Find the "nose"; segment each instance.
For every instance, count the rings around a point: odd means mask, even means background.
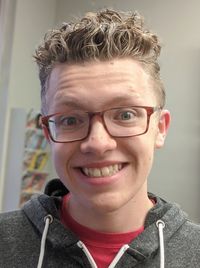
[[[82,153],[93,153],[93,154],[102,156],[107,152],[115,149],[117,145],[116,141],[107,131],[100,116],[94,116],[91,121],[91,125],[89,134],[87,138],[81,142],[80,149]]]

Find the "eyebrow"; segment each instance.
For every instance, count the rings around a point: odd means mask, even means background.
[[[59,100],[59,105],[67,106],[79,109],[81,108],[85,108],[83,107],[85,106],[83,102],[82,102],[78,99],[71,97],[64,97],[60,102]]]
[[[130,94],[126,94],[122,96],[116,96],[110,100],[107,101],[103,103],[101,108],[104,109],[107,107],[113,108],[122,106],[130,106],[139,105],[141,104],[136,101],[136,96],[133,98],[131,98]],[[90,104],[88,100],[88,102],[84,102],[81,100],[77,98],[71,97],[72,96],[68,97],[67,96],[61,99],[63,100],[58,104],[61,105],[62,105],[66,107],[70,107],[75,109],[86,110],[88,111],[90,107]]]
[[[75,101],[71,100],[63,100],[62,104],[66,106],[71,106],[77,108],[84,106],[81,102],[78,101],[80,100],[73,100]]]

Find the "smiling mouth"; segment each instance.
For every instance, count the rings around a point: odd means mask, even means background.
[[[100,168],[81,168],[82,173],[87,176],[90,177],[105,177],[112,176],[114,175],[122,169],[122,164],[113,164],[115,165],[111,165]]]

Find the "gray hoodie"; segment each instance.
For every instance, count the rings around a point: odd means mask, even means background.
[[[60,221],[59,214],[59,208],[61,199],[68,191],[59,180],[53,180],[47,187],[45,193],[34,197],[24,205],[22,209],[18,211],[4,213],[0,215],[0,268],[36,268],[45,267],[49,268],[56,267],[65,267],[70,268],[79,267],[86,268],[97,267],[84,244],[69,230],[64,227]],[[156,196],[149,194],[151,198],[156,199],[156,204],[149,212],[146,218],[144,231],[128,245],[123,246],[112,263],[109,267],[124,268],[131,268],[135,267],[140,268],[146,267],[151,268],[190,268],[200,267],[200,226],[190,222],[187,218],[185,213],[175,204],[169,203]]]

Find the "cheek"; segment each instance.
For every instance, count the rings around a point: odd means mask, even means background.
[[[126,147],[126,149],[129,155],[133,157],[131,158],[150,158],[154,151],[154,145],[155,141],[154,138],[147,133],[143,135],[130,138],[129,139],[127,142]]]
[[[51,147],[53,162],[58,175],[60,176],[58,177],[63,177],[66,172],[67,167],[70,159],[70,146],[66,145],[68,144],[54,143]]]
[[[153,160],[154,152],[154,141],[153,137],[148,135],[149,133],[146,134],[141,136],[131,138],[127,144],[127,152],[126,152],[129,158],[131,159],[132,165],[136,171],[136,172],[141,174],[141,175],[146,177],[148,174],[151,168]]]

